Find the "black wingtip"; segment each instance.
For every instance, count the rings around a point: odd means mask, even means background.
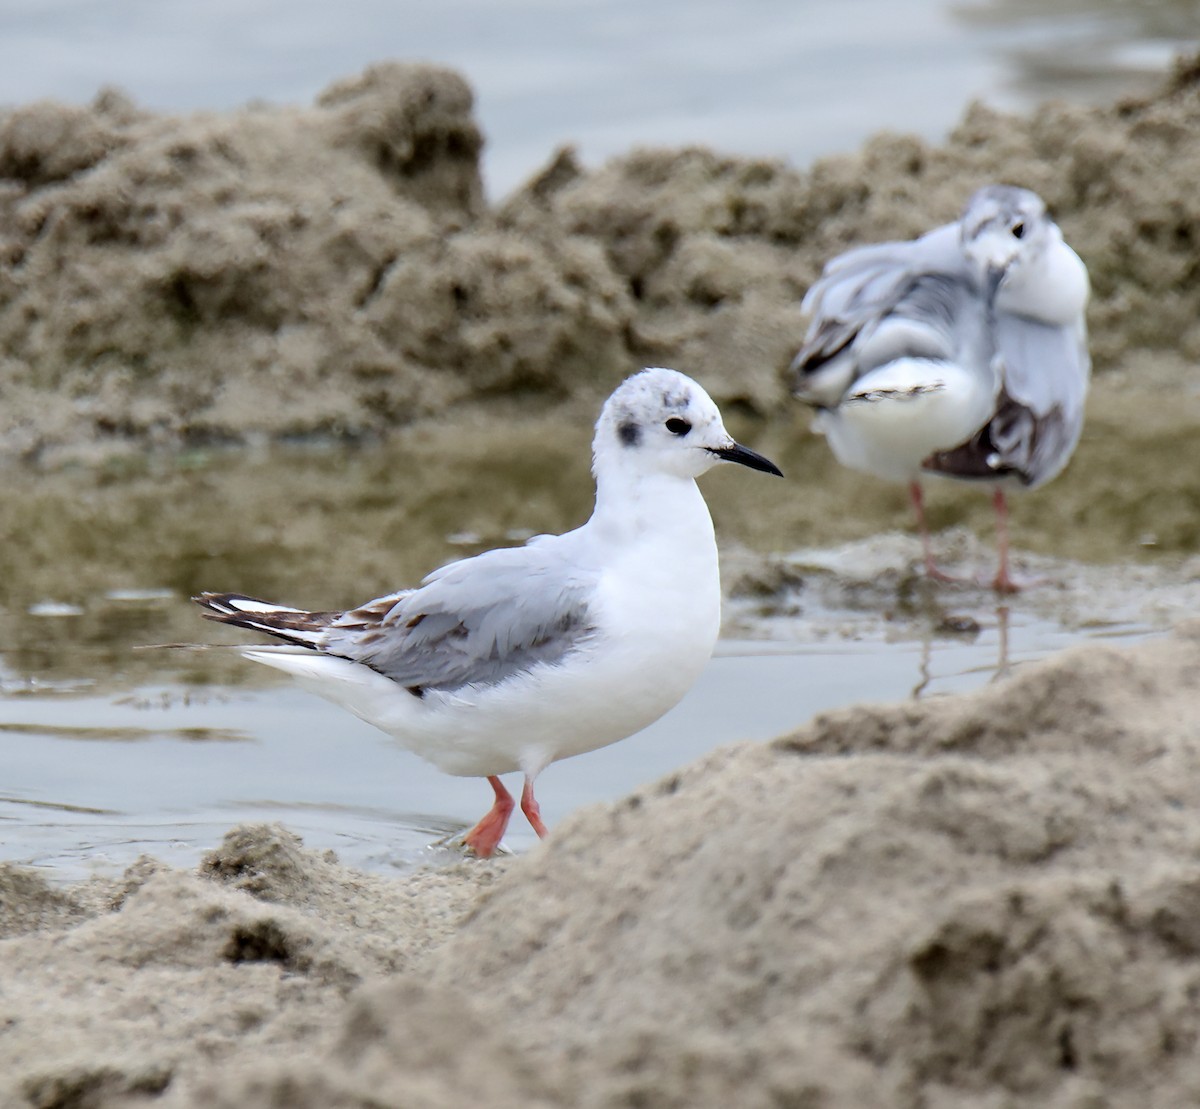
[[[209,592],[203,592],[191,597],[191,600],[204,610],[201,614],[204,618],[215,620],[223,620],[226,613],[220,606],[221,599],[225,595]]]
[[[334,620],[343,614],[336,612],[311,612],[277,605],[243,594],[202,592],[191,599],[202,608],[201,616],[212,621],[270,635],[291,644],[315,650],[322,650],[318,641],[323,630]]]
[[[232,593],[220,593],[204,591],[194,596],[190,599],[202,608],[201,616],[210,620],[245,628],[249,630],[262,631],[274,634],[273,630],[263,624],[261,618],[256,619],[254,614],[240,611],[234,602],[242,601],[263,606],[267,603],[247,595]]]
[[[205,591],[191,597],[191,600],[205,610],[201,614],[204,618],[224,622],[232,622],[239,614],[231,602],[240,600],[251,601],[256,599],[243,595],[231,593],[220,593]]]

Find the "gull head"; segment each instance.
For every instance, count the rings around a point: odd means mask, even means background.
[[[597,423],[594,444],[594,469],[598,478],[601,470],[613,465],[646,473],[659,473],[693,479],[723,460],[782,477],[781,471],[765,457],[735,442],[726,430],[716,404],[696,381],[677,371],[664,368],[648,368],[626,379],[607,400]]]
[[[968,201],[960,220],[962,249],[972,266],[981,287],[991,300],[1002,285],[1015,284],[1061,235],[1040,198],[1030,190],[1008,185],[988,185],[976,191]]]

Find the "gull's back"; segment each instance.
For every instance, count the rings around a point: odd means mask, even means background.
[[[950,471],[941,468],[947,460],[934,458],[929,468],[934,472],[949,472],[952,476],[989,478],[1012,475],[1023,487],[1034,488],[1051,480],[1066,467],[1081,437],[1090,375],[1090,361],[1082,315],[1077,326],[1043,323],[1037,320],[1005,313],[996,315],[996,344],[1003,368],[1003,385],[996,412],[977,442],[970,445]]]
[[[976,343],[984,325],[982,301],[977,303],[958,243],[957,225],[946,225],[914,241],[881,243],[855,248],[831,260],[805,297],[803,307],[812,317],[805,341],[792,363],[794,395],[820,408],[834,409],[865,374],[901,357],[948,360]]]

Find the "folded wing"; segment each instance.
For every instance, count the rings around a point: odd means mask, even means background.
[[[569,562],[557,544],[535,542],[525,547],[495,550],[447,565],[431,575],[420,588],[380,598],[333,621],[322,634],[318,649],[362,663],[418,694],[428,690],[453,690],[471,684],[493,685],[541,663],[557,663],[595,634],[595,628],[587,600],[595,579]]]
[[[897,358],[944,360],[958,358],[964,346],[974,344],[982,330],[982,314],[974,327],[961,327],[964,311],[970,311],[969,280],[957,245],[956,225],[949,225],[915,241],[878,244],[856,248],[832,260],[806,296],[804,306],[813,316],[805,342],[792,362],[795,395],[819,407],[834,408],[859,377]]]

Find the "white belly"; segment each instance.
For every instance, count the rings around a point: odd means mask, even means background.
[[[968,440],[991,417],[995,400],[995,384],[979,374],[970,372],[952,362],[907,358],[892,362],[861,377],[836,409],[822,413],[818,427],[826,436],[837,459],[846,466],[884,478],[903,481],[914,479],[928,455],[958,446]]]

